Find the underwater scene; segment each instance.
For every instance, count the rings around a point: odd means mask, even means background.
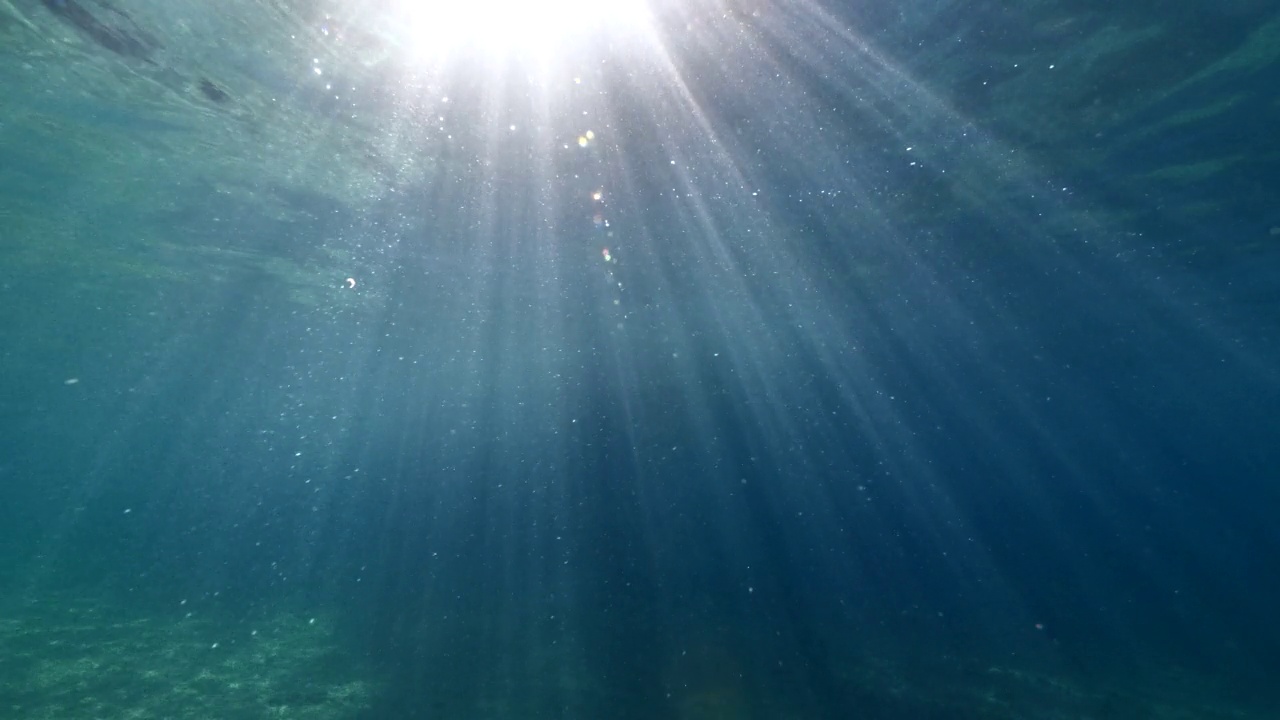
[[[1280,716],[1280,8],[1269,0],[1024,0],[597,0],[0,0],[0,720],[1274,720]]]

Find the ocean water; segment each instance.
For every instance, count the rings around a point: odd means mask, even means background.
[[[692,0],[625,6],[438,5],[357,0],[6,0],[0,9],[0,718],[907,720],[1262,720],[1280,716],[1280,99],[1280,10],[1261,0],[850,3]]]

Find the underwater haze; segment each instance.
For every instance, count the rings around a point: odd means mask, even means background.
[[[0,719],[400,720],[1270,720],[1280,711],[1280,7],[1264,0],[1024,0],[680,0],[514,3],[495,0],[0,0]]]

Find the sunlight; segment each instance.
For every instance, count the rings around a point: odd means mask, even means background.
[[[403,0],[398,5],[397,16],[403,19],[403,31],[413,45],[415,53],[425,57],[439,57],[462,51],[477,51],[492,57],[523,55],[543,57],[560,54],[588,41],[643,33],[649,25],[645,0],[542,0],[536,3],[523,0]]]

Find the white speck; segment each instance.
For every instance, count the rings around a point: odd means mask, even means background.
[[[79,378],[71,377],[73,378],[68,378],[64,381],[64,385],[74,385],[79,383]]]

